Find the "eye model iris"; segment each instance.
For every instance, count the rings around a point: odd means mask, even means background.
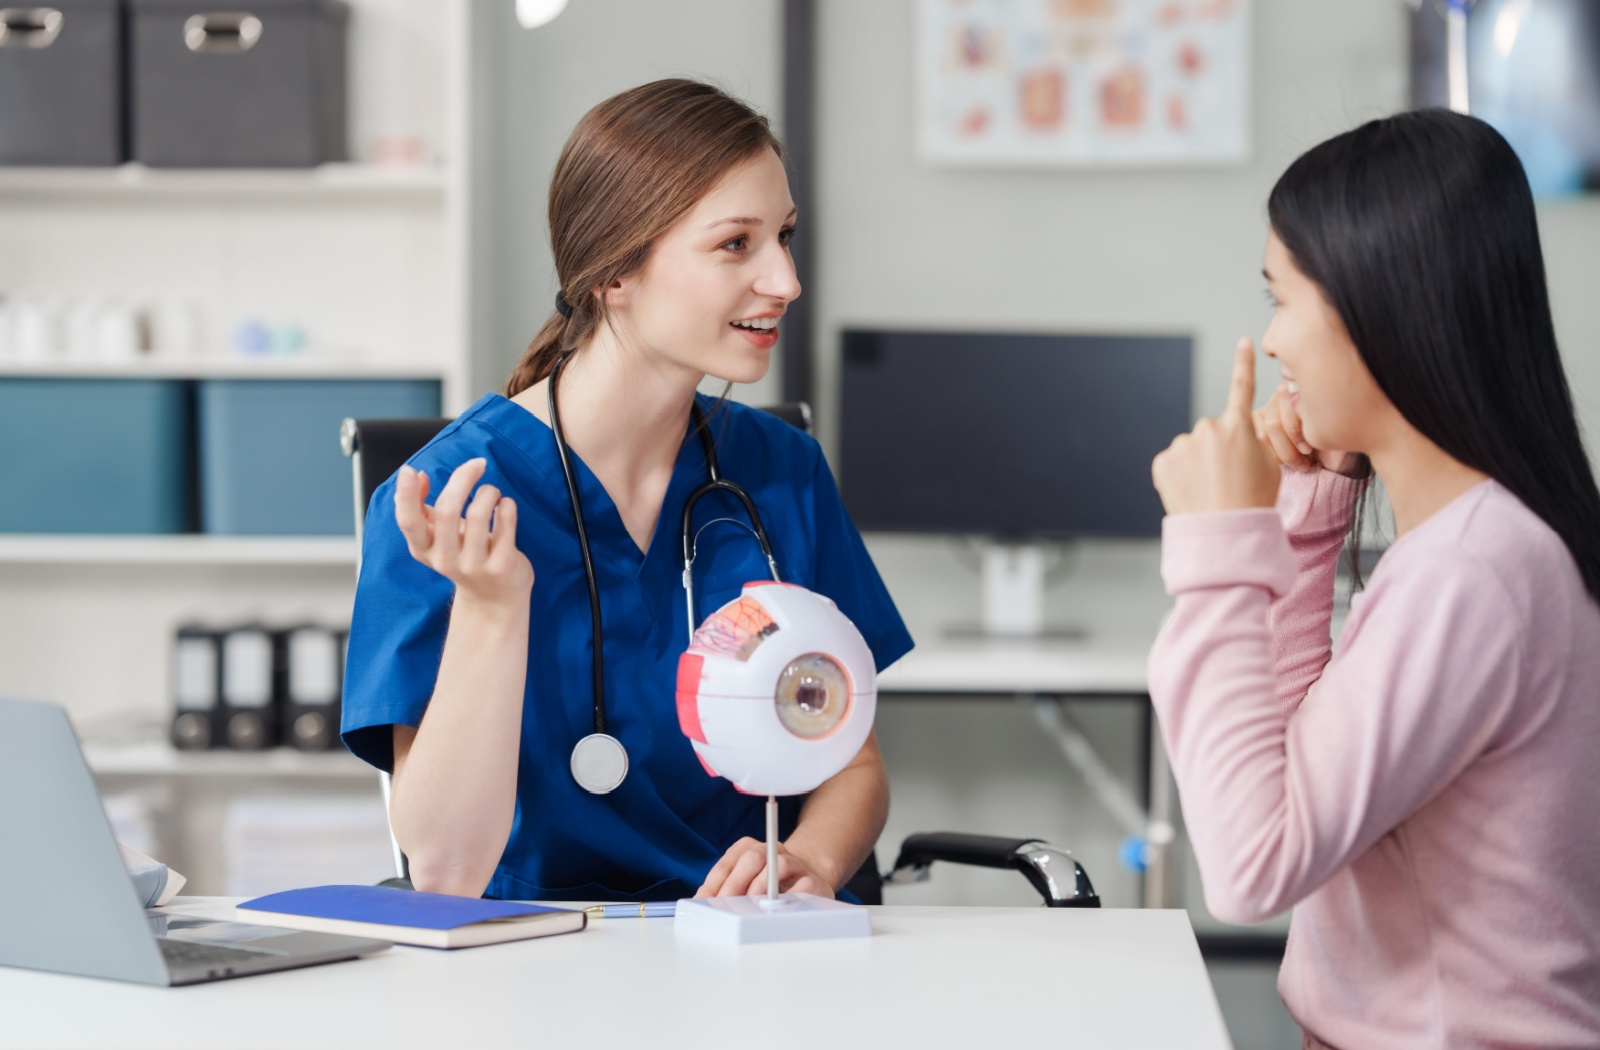
[[[849,708],[850,691],[848,678],[843,669],[835,660],[823,654],[813,653],[796,658],[787,666],[779,677],[775,697],[775,705],[780,722],[791,734],[804,739],[815,739],[826,735],[840,724]]]

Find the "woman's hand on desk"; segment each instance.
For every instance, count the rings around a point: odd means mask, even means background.
[[[395,482],[395,518],[412,556],[454,582],[458,595],[489,605],[525,605],[534,580],[532,564],[516,546],[517,509],[514,501],[489,484],[480,486],[469,502],[467,498],[488,467],[485,458],[474,458],[455,469],[432,507],[426,504],[431,479],[407,465],[401,467]]]
[[[709,872],[704,883],[695,894],[695,898],[722,897],[765,894],[767,888],[765,843],[746,836],[736,842]],[[831,899],[835,894],[828,882],[814,871],[811,865],[780,842],[778,846],[779,888],[783,893],[807,893]]]

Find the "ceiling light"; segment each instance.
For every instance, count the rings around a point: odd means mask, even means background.
[[[517,20],[524,29],[533,29],[545,25],[557,17],[567,5],[567,0],[516,0],[515,9]]]

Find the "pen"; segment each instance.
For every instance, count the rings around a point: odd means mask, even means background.
[[[621,903],[589,906],[584,909],[586,914],[595,918],[618,918],[635,917],[639,918],[658,917],[670,917],[675,915],[676,901]]]

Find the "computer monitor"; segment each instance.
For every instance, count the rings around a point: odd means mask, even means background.
[[[1158,537],[1163,509],[1150,481],[1150,461],[1191,423],[1191,339],[1186,336],[1051,335],[980,332],[848,330],[843,333],[838,473],[845,506],[861,531],[978,535],[998,541],[986,566],[984,622],[992,633],[1037,634],[1042,587],[1038,547],[1022,547],[1043,540]]]

